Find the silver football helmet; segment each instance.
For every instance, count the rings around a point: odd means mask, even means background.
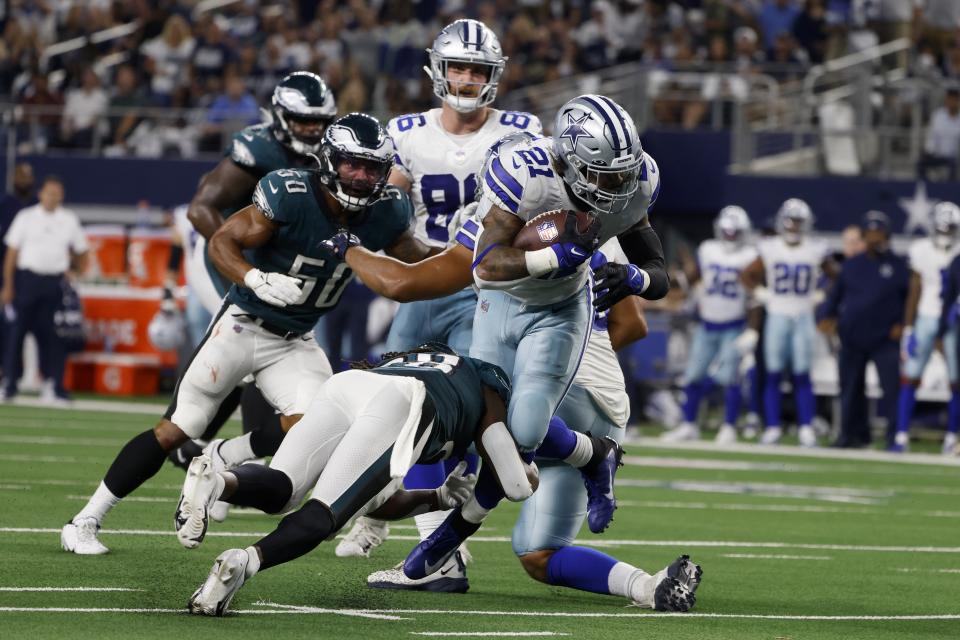
[[[738,247],[744,244],[752,230],[751,222],[747,213],[741,206],[729,205],[721,209],[714,223],[714,233],[716,238],[731,247]]]
[[[467,113],[474,111],[493,102],[496,96],[498,84],[503,72],[507,57],[503,56],[500,43],[496,35],[481,22],[471,19],[460,19],[444,27],[433,42],[433,47],[426,49],[429,59],[429,67],[423,67],[433,85],[434,93],[458,112]],[[451,91],[450,85],[447,79],[447,67],[452,62],[457,62],[485,66],[487,70],[487,80],[481,83],[457,83],[461,86],[478,85],[478,91],[475,96],[461,96],[458,91]]]
[[[186,325],[182,314],[171,298],[163,302],[160,309],[151,320],[147,329],[149,339],[153,346],[162,351],[169,351],[178,349],[186,340]]]
[[[790,244],[797,244],[813,227],[814,217],[809,206],[804,200],[797,198],[790,198],[782,204],[776,215],[775,222],[776,231]]]
[[[942,249],[948,249],[954,245],[960,235],[960,207],[951,202],[944,201],[934,205],[931,215],[933,238],[934,244]]]
[[[615,214],[623,211],[639,189],[639,178],[643,165],[643,152],[636,126],[627,111],[605,96],[586,94],[570,100],[560,108],[554,122],[554,150],[559,160],[562,177],[575,195],[597,212]]]

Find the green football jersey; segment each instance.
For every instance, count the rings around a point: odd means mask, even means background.
[[[453,456],[460,457],[474,440],[485,411],[483,385],[489,386],[500,395],[505,405],[509,403],[510,386],[506,374],[497,366],[475,358],[437,353],[411,353],[386,362],[371,370],[379,374],[415,377],[423,382],[436,411],[432,433],[417,463],[428,464]]]
[[[290,332],[305,333],[313,328],[320,316],[336,305],[346,285],[354,275],[348,265],[322,246],[321,242],[336,234],[341,228],[324,201],[318,172],[309,170],[284,169],[272,172],[260,180],[255,190],[253,200],[258,209],[279,227],[263,247],[244,252],[248,261],[264,273],[279,272],[301,279],[302,294],[297,303],[280,308],[262,301],[249,288],[233,285],[226,299],[264,321]],[[353,213],[347,228],[361,240],[362,246],[372,251],[383,250],[393,245],[412,223],[413,210],[408,194],[388,185],[379,200],[361,212]]]

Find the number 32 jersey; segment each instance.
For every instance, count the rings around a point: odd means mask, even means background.
[[[316,171],[285,169],[269,173],[259,181],[254,193],[253,204],[278,227],[265,245],[245,252],[248,261],[263,272],[277,272],[300,278],[302,294],[296,303],[282,308],[270,305],[259,299],[253,291],[243,286],[233,285],[226,299],[255,316],[294,333],[309,332],[321,316],[337,304],[345,286],[353,276],[352,270],[331,252],[319,244],[338,232],[340,225],[333,218],[323,198],[323,188]],[[362,211],[353,213],[348,226],[349,231],[360,238],[362,246],[372,251],[378,251],[391,247],[409,227],[413,213],[408,195],[394,187],[387,187],[380,199]]]
[[[541,121],[533,114],[489,109],[486,123],[474,133],[462,135],[449,134],[440,123],[441,108],[435,108],[423,113],[400,116],[392,119],[386,127],[397,147],[394,168],[412,182],[410,195],[414,206],[416,223],[415,234],[422,242],[443,247],[451,239],[448,226],[459,208],[474,201],[477,181],[487,149],[503,136],[517,132],[541,133]]]
[[[797,316],[812,312],[816,304],[815,297],[820,276],[822,263],[826,255],[826,246],[820,242],[806,238],[796,245],[788,245],[780,236],[762,241],[759,246],[760,256],[764,264],[766,273],[766,284],[769,294],[765,309],[770,313],[789,316]]]
[[[702,287],[698,302],[698,310],[701,321],[709,323],[723,324],[743,319],[746,314],[746,291],[740,280],[740,275],[743,269],[757,258],[757,251],[754,247],[745,245],[732,251],[721,240],[711,239],[703,242],[698,249],[697,258],[702,280]]]

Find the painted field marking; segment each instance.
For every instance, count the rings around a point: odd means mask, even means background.
[[[880,505],[896,495],[893,490],[877,490],[861,488],[803,485],[793,485],[781,483],[709,481],[693,480],[658,480],[616,479],[616,487],[657,489],[686,492],[715,493],[738,495],[751,495],[767,497],[804,499],[847,504]]]
[[[329,609],[273,604],[271,609],[244,609],[231,612],[243,615],[308,615],[329,614],[398,620],[397,614],[415,614],[469,616],[578,618],[597,619],[607,618],[656,619],[700,619],[707,618],[730,619],[749,619],[811,621],[913,621],[936,620],[960,620],[960,614],[898,615],[783,615],[700,613],[695,612],[679,613],[648,612],[644,613],[610,612],[501,611],[424,609]],[[187,615],[186,608],[119,608],[97,607],[76,608],[72,607],[0,607],[0,612],[63,613],[158,613]]]
[[[139,592],[144,591],[141,589],[127,588],[119,587],[0,587],[0,592]]]
[[[0,454],[0,461],[15,462],[35,462],[52,463],[81,464],[85,463],[102,464],[108,460],[105,458],[91,458],[87,457],[81,458],[77,458],[69,456],[53,456],[41,455],[19,454]]]
[[[618,500],[617,505],[624,506],[650,508],[705,510],[748,511],[771,512],[791,512],[814,513],[860,515],[878,515],[919,516],[943,518],[960,518],[960,511],[953,511],[885,510],[863,507],[836,507],[813,505],[770,504],[726,503],[685,502],[681,501],[650,501]]]
[[[768,462],[737,459],[701,459],[685,457],[637,456],[625,456],[621,459],[626,465],[652,468],[712,470],[775,473],[807,473],[811,474],[824,472],[884,475],[901,475],[931,477],[957,477],[957,471],[951,468],[942,468],[931,465],[916,465],[916,468],[896,468],[892,465],[880,466],[829,463],[831,464],[795,462]]]
[[[894,568],[893,570],[900,572],[926,572],[935,573],[956,574],[960,574],[960,569],[950,568],[932,569],[910,568]]]
[[[567,633],[546,631],[519,631],[515,632],[507,631],[481,632],[453,632],[439,631],[429,632],[409,632],[411,635],[445,637],[537,637],[566,636],[571,635]]]
[[[748,559],[765,559],[788,560],[801,560],[828,561],[834,559],[830,556],[806,556],[788,555],[766,554],[719,554],[725,558]]]
[[[960,547],[845,545],[821,543],[805,543],[691,540],[619,540],[613,539],[604,541],[578,540],[578,544],[597,547],[614,546],[670,547],[733,548],[796,549],[909,553],[941,553],[960,554]],[[167,530],[117,529],[103,529],[100,534],[114,535],[174,536],[173,532]],[[0,527],[0,533],[45,534],[60,534],[61,528],[38,528]],[[269,532],[240,532],[208,531],[206,537],[264,537]],[[511,538],[506,536],[472,536],[470,542],[480,542],[503,543],[511,542]],[[390,538],[399,541],[420,541],[419,536],[399,535]]]
[[[123,437],[119,436],[113,439],[97,438],[73,438],[54,436],[44,436],[36,437],[9,435],[4,435],[0,437],[0,443],[5,444],[26,444],[41,445],[76,446],[114,447],[123,444]]]
[[[911,453],[901,454],[870,450],[848,450],[825,448],[809,448],[787,445],[763,445],[748,443],[736,444],[722,448],[722,453],[736,453],[752,455],[768,455],[805,458],[838,459],[858,461],[885,462],[903,464],[960,467],[960,457],[952,458],[933,453],[927,454]],[[624,445],[637,445],[646,449],[695,451],[714,453],[720,451],[714,443],[705,441],[699,442],[685,442],[681,448],[674,443],[666,443],[655,437],[626,438]]]
[[[171,504],[176,503],[177,498],[172,496],[168,497],[133,496],[132,496],[128,496],[123,499],[126,502],[155,503],[164,503]],[[69,500],[82,501],[87,501],[90,496],[76,495],[68,495],[64,497]]]

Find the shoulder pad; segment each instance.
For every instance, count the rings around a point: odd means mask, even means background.
[[[512,127],[524,131],[539,135],[542,131],[542,126],[538,117],[528,112],[512,111],[502,111],[499,116],[498,123],[505,127]]]
[[[426,126],[426,113],[412,113],[395,117],[390,120],[387,125],[387,131],[392,136],[401,135],[413,129]]]
[[[259,181],[253,195],[253,204],[269,219],[279,223],[284,223],[297,216],[301,205],[315,205],[315,199],[301,197],[310,193],[309,180],[309,172],[301,170],[289,169],[283,169],[270,172]]]
[[[490,148],[483,166],[481,179],[479,183],[484,194],[499,208],[517,214],[522,200],[529,173],[526,167],[527,161],[517,153],[531,153],[534,149],[531,144],[536,138],[529,133],[519,132],[510,134],[502,138]],[[549,160],[545,151],[539,148],[534,151],[544,156],[544,165],[549,165]]]
[[[643,193],[648,199],[647,211],[651,210],[659,195],[661,182],[661,178],[658,165],[652,156],[644,151],[644,162],[640,172],[641,189]]]

